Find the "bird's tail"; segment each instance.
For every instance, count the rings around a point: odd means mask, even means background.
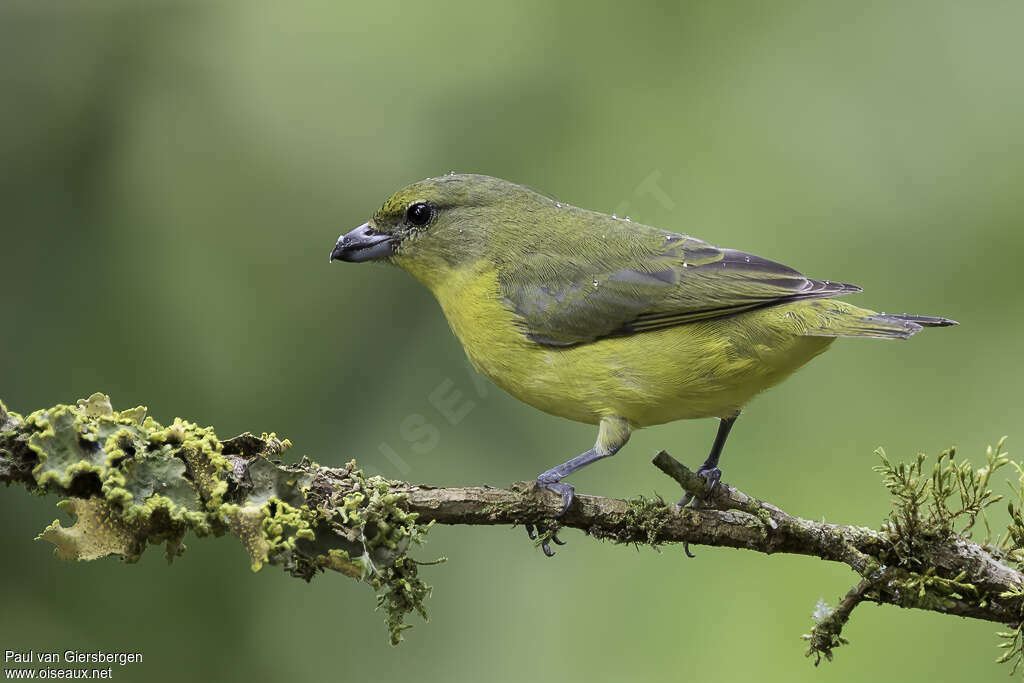
[[[816,315],[807,317],[815,323],[807,327],[805,334],[812,336],[851,337],[863,337],[889,339],[906,339],[920,331],[925,327],[942,327],[960,324],[950,318],[905,314],[894,314],[878,313],[837,301],[815,301],[814,306]]]

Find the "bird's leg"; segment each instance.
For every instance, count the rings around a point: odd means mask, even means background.
[[[562,506],[559,516],[564,514],[573,500],[574,487],[560,480],[597,460],[614,455],[628,441],[631,429],[627,420],[616,417],[603,417],[600,423],[599,433],[595,446],[578,456],[540,474],[537,479],[537,486],[557,492],[562,498]]]
[[[709,495],[719,483],[722,473],[718,466],[719,459],[731,429],[739,416],[738,412],[730,417],[721,419],[714,443],[708,456],[702,465],[698,468],[696,473],[704,478],[707,483],[706,491]],[[694,494],[688,492],[679,502],[679,506],[684,507],[694,500]]]
[[[537,486],[560,494],[562,506],[558,516],[563,515],[568,509],[574,497],[574,486],[560,480],[577,471],[583,467],[597,460],[614,455],[629,439],[631,428],[626,419],[612,416],[608,416],[601,419],[598,437],[594,447],[574,458],[544,472],[537,477]],[[535,524],[526,524],[526,530],[531,539],[537,539]],[[547,542],[541,543],[545,554],[549,556],[554,554]],[[553,534],[550,539],[560,545],[564,544]]]

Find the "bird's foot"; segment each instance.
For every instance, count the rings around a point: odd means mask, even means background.
[[[550,547],[550,543],[553,542],[558,545],[565,545],[565,542],[559,539],[557,535],[559,528],[556,524],[549,528],[545,528],[547,524],[541,523],[536,524],[529,523],[524,525],[529,538],[539,545],[546,556],[551,557],[557,554]]]
[[[542,476],[538,478],[536,483],[538,488],[543,488],[557,493],[561,499],[561,509],[557,516],[560,517],[566,513],[574,498],[574,487],[570,484],[554,479],[546,479]]]
[[[720,482],[722,474],[721,470],[717,466],[707,467],[703,465],[695,472],[705,480],[706,486],[703,495],[697,496],[690,492],[687,492],[678,504],[680,508],[686,507],[699,498],[704,499],[713,492]]]
[[[557,545],[566,545],[557,537],[558,527],[556,522],[549,527],[546,523],[528,524],[524,525],[529,538],[539,545],[546,556],[551,557],[556,553],[549,547],[552,541]],[[574,498],[574,487],[570,484],[552,479],[547,479],[542,476],[537,479],[537,486],[555,492],[560,496],[562,505],[557,517],[560,517],[566,513]]]

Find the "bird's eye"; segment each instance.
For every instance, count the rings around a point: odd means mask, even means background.
[[[434,209],[432,205],[426,202],[418,202],[409,206],[406,211],[406,219],[411,225],[419,227],[425,226],[432,218],[434,214]]]

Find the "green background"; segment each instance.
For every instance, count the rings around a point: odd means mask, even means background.
[[[356,456],[371,471],[428,483],[502,485],[527,478],[590,447],[594,428],[543,415],[476,379],[431,295],[398,269],[326,262],[337,235],[361,223],[394,189],[452,170],[508,177],[583,207],[612,212],[782,261],[817,277],[857,283],[866,291],[851,300],[875,309],[953,316],[962,327],[929,331],[905,343],[841,339],[829,353],[751,405],[734,431],[723,461],[726,480],[797,515],[877,527],[890,498],[871,469],[877,445],[904,459],[955,444],[975,458],[1004,432],[1019,444],[1022,316],[1024,136],[1020,2],[524,3],[73,3],[6,0],[0,8],[0,249],[0,398],[20,413],[104,390],[120,408],[145,403],[158,421],[183,416],[230,434],[273,430],[294,440],[294,453],[336,465]],[[156,549],[138,563],[60,564],[34,535],[59,514],[53,500],[0,491],[0,649],[139,650],[146,662],[114,671],[115,680],[856,681],[1005,680],[1009,669],[995,664],[998,626],[868,604],[856,612],[835,662],[813,668],[800,637],[820,596],[833,603],[856,579],[846,568],[805,558],[698,547],[691,561],[676,546],[657,552],[598,543],[574,531],[551,561],[512,528],[437,528],[417,557],[451,559],[421,572],[434,587],[429,625],[414,617],[405,643],[391,649],[371,589],[336,574],[306,584],[271,568],[253,575],[243,548],[229,539],[199,540],[170,568]],[[647,462],[659,447],[696,466],[714,437],[713,421],[670,424],[636,433],[623,453],[572,477],[579,491],[620,497],[680,492]],[[474,403],[463,421],[450,425],[428,398],[441,385]],[[418,414],[438,430],[435,448],[416,448],[400,425]]]

